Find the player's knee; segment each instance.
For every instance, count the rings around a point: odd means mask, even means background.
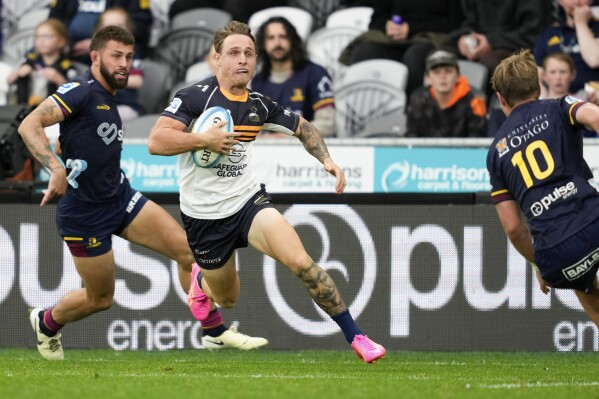
[[[191,272],[192,265],[195,261],[193,255],[188,246],[185,247],[176,252],[174,259],[182,268]]]
[[[288,258],[286,262],[286,266],[290,269],[293,274],[300,276],[315,265],[317,264],[313,261],[307,254],[303,253],[296,256]]]
[[[113,304],[114,301],[113,296],[105,296],[107,297],[102,297],[98,298],[93,301],[92,306],[94,310],[94,312],[98,312],[107,310],[111,308]]]
[[[237,298],[220,298],[215,301],[223,308],[228,309],[229,309],[233,308],[236,304],[237,300]]]
[[[195,263],[195,259],[191,255],[189,256],[183,256],[175,259],[180,269],[181,269],[189,273],[191,273],[192,269],[192,265]]]

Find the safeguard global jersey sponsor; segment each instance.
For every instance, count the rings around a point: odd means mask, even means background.
[[[526,218],[533,237],[535,250],[549,248],[574,234],[599,217],[599,196],[592,182],[592,173],[582,157],[582,135],[579,131],[585,128],[576,122],[575,116],[577,111],[585,102],[571,95],[560,99],[535,101],[523,104],[514,109],[507,121],[501,126],[488,152],[487,162],[492,188],[492,200],[495,205],[506,200],[517,200]]]

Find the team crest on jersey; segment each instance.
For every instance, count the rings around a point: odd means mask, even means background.
[[[249,120],[253,122],[260,122],[260,118],[257,112],[257,107],[256,107],[252,105],[250,108]]]
[[[81,84],[78,82],[69,82],[60,86],[57,91],[60,94],[64,94],[73,89],[76,87],[77,87]]]
[[[499,157],[501,157],[507,153],[509,152],[509,147],[507,143],[507,139],[506,138],[502,138],[496,145],[496,149],[499,155]]]
[[[164,110],[172,113],[174,113],[173,114],[177,112],[179,108],[182,104],[182,100],[178,98],[174,98],[171,102],[170,105]]]
[[[559,45],[561,42],[560,37],[556,35],[555,35],[551,37],[547,43],[548,46],[552,46]]]
[[[301,88],[295,88],[293,94],[290,98],[290,101],[295,102],[305,101],[304,100],[304,96],[302,91]]]
[[[575,103],[583,101],[582,99],[569,95],[565,97],[565,102],[569,104],[575,104]]]

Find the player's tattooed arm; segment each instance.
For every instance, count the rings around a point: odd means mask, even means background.
[[[308,152],[322,163],[324,163],[324,160],[330,157],[327,147],[322,137],[313,124],[302,118],[301,117],[299,128],[299,139]]]
[[[338,291],[334,282],[326,271],[313,262],[307,269],[300,272],[299,276],[316,304],[331,317],[338,314],[346,309],[346,306],[341,296]]]
[[[309,122],[300,116],[300,122],[295,134],[302,143],[308,152],[322,163],[326,171],[336,178],[335,189],[336,193],[339,194],[343,193],[346,186],[346,179],[343,171],[330,157],[326,144],[316,128]]]
[[[63,121],[64,117],[57,105],[51,99],[46,99],[24,119],[20,125],[18,130],[31,153],[39,162],[51,172],[64,167],[52,150],[47,136],[43,128]]]

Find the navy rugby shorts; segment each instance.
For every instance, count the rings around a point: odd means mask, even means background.
[[[181,213],[183,224],[188,238],[188,242],[197,263],[203,269],[213,270],[222,267],[232,255],[236,248],[247,247],[249,230],[254,217],[262,209],[274,207],[272,200],[262,183],[260,190],[236,213],[224,219],[196,219]]]
[[[555,288],[567,288],[576,289],[589,294],[594,290],[594,282],[599,266],[599,218],[569,238],[553,247],[535,252],[535,261],[548,285]]]
[[[111,250],[112,246],[112,235],[121,233],[134,219],[148,200],[139,192],[135,190],[127,182],[117,201],[106,203],[86,203],[74,200],[65,195],[58,203],[56,219],[60,234],[67,245],[72,255],[78,257],[92,257],[101,255]]]

